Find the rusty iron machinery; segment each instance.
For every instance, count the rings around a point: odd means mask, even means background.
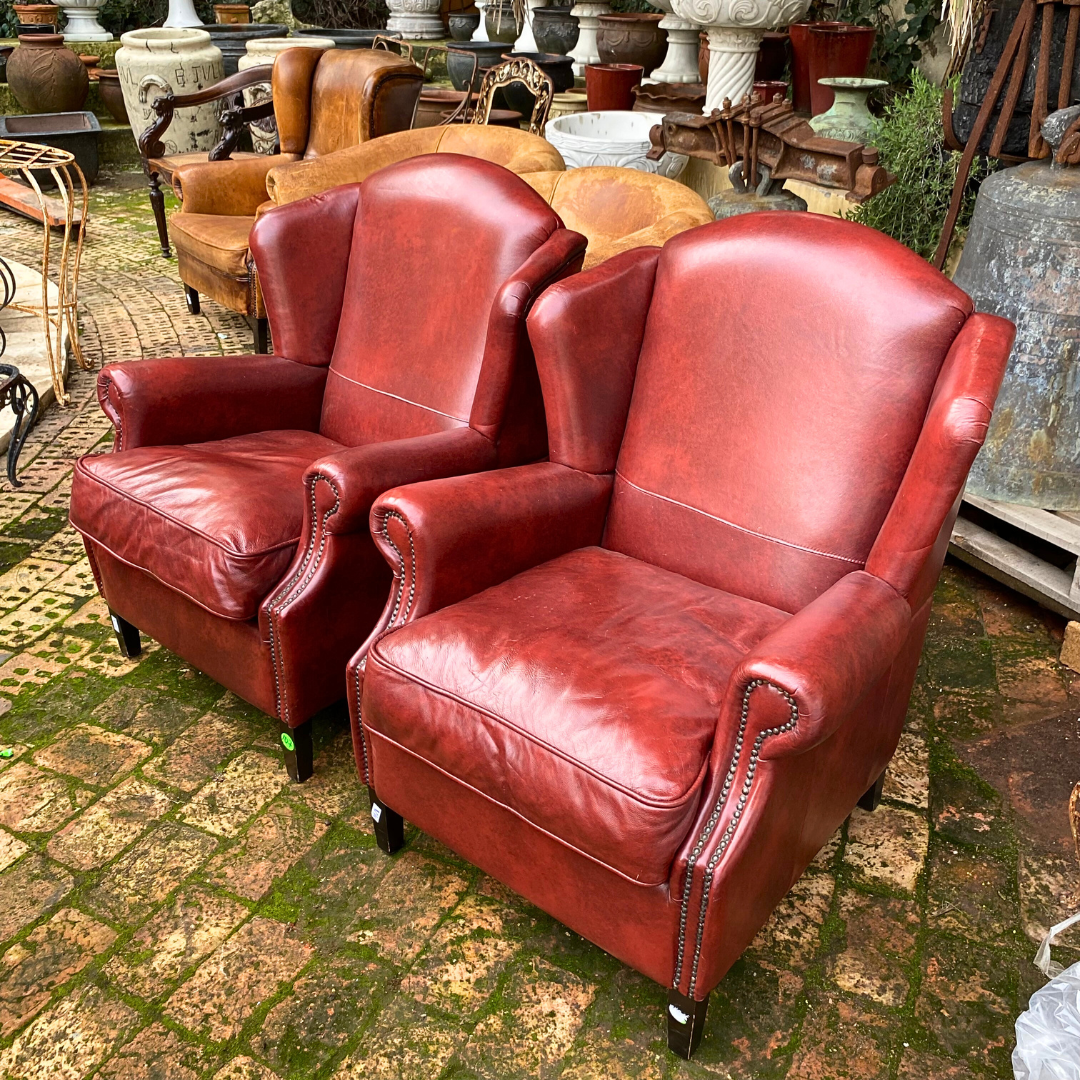
[[[734,106],[726,99],[723,108],[706,116],[672,112],[664,116],[660,124],[652,128],[650,158],[656,160],[668,151],[699,158],[729,169],[741,161],[748,188],[757,187],[760,166],[766,166],[773,181],[796,180],[845,191],[850,201],[860,203],[884,190],[894,180],[879,163],[877,148],[818,136],[805,118],[795,114],[791,102],[777,100],[765,102],[756,94]]]
[[[1052,113],[1040,127],[1052,154],[993,174],[982,182],[968,236],[953,281],[971,295],[977,309],[1009,318],[1017,324],[1017,335],[986,440],[971,471],[967,491],[991,500],[1061,511],[1080,511],[1080,166],[1080,105]]]

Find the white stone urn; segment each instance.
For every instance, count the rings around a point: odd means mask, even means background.
[[[525,23],[521,33],[512,47],[515,52],[529,52],[534,53],[539,51],[533,34],[531,12],[533,8],[545,5],[549,0],[527,0],[527,11]]]
[[[577,17],[579,22],[579,40],[570,54],[574,60],[574,75],[583,75],[586,65],[600,63],[597,45],[597,32],[599,28],[599,16],[611,12],[610,4],[603,0],[579,0],[571,10],[571,14]]]
[[[699,83],[698,57],[700,26],[672,13],[672,0],[649,0],[649,4],[666,13],[658,26],[667,31],[667,49],[663,63],[643,82],[672,83]]]
[[[287,49],[301,47],[324,49],[333,49],[337,45],[332,39],[306,35],[292,37],[252,39],[246,42],[245,53],[238,61],[238,71],[243,71],[256,66],[273,64],[278,53]],[[276,120],[273,116],[247,124],[255,152],[261,154],[272,154],[277,140]],[[271,98],[271,87],[269,83],[261,83],[243,90],[245,106],[251,106]]]
[[[197,13],[194,6],[193,0],[169,0],[169,8],[167,16],[163,24],[164,28],[197,28],[204,25]]]
[[[472,36],[471,40],[475,42],[487,42],[489,39],[486,29],[484,8],[487,6],[484,0],[474,0],[474,5],[480,13],[480,17],[479,24]]]
[[[212,43],[208,31],[195,29],[169,29],[164,27],[130,31],[121,36],[121,48],[116,52],[115,60],[129,119],[135,139],[157,119],[151,104],[160,95],[170,93],[181,95],[208,87],[223,78],[223,64],[221,50]],[[220,102],[213,102],[194,108],[177,109],[163,139],[167,154],[210,150],[221,138]]]
[[[61,5],[66,19],[63,35],[65,39],[76,41],[112,41],[114,36],[98,23],[98,13],[107,0],[63,0]]]
[[[447,35],[439,14],[441,4],[439,0],[386,0],[390,15],[387,23],[386,30],[401,32],[406,40],[427,40],[442,39]]]
[[[650,161],[647,156],[651,146],[649,132],[658,120],[654,113],[626,111],[574,112],[549,121],[545,129],[545,138],[560,152],[568,169],[592,166],[609,166],[624,167],[661,175],[673,179],[681,174],[688,161],[687,156],[666,152],[659,161]]]
[[[761,40],[766,31],[782,28],[802,19],[809,9],[810,0],[671,0],[674,15],[705,28],[708,35],[710,63],[705,106],[705,113],[722,108],[725,98],[736,103],[752,90],[754,70]]]

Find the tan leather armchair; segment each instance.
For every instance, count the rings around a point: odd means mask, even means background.
[[[714,221],[706,202],[689,188],[671,179],[627,168],[598,166],[568,170],[527,173],[522,176],[551,206],[569,229],[582,233],[589,240],[584,267],[590,267],[632,248],[663,245],[670,238],[691,228]]]
[[[267,351],[266,313],[247,241],[259,207],[267,201],[266,180],[269,171],[288,162],[315,161],[390,132],[402,131],[411,125],[423,78],[420,68],[389,52],[366,50],[323,50],[299,48],[280,52],[273,66],[272,91],[279,136],[278,154],[239,157],[230,160],[180,164],[172,171],[172,184],[183,205],[170,219],[169,230],[191,312],[199,313],[200,293],[245,316],[253,325],[256,353]]]
[[[280,164],[270,170],[266,179],[266,189],[275,205],[290,203],[344,184],[359,182],[380,169],[407,158],[434,153],[452,153],[485,159],[519,174],[527,173],[561,171],[565,165],[558,151],[541,137],[517,129],[480,125],[465,124],[423,128],[391,134],[351,148],[310,161]]]

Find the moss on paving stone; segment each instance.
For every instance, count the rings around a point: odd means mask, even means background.
[[[411,1078],[623,1077],[648,1078],[1008,1077],[1013,1020],[1041,979],[1031,962],[1039,926],[1072,910],[1077,874],[1065,837],[1030,827],[1015,809],[1008,771],[980,739],[1080,712],[1080,692],[1055,659],[1062,624],[965,568],[947,565],[939,586],[894,782],[876,815],[855,812],[713,994],[706,1034],[694,1063],[679,1062],[665,1050],[663,991],[409,826],[406,851],[390,860],[373,844],[366,792],[352,772],[347,716],[339,706],[315,718],[317,777],[300,787],[278,778],[276,723],[151,642],[136,662],[121,658],[64,511],[74,456],[110,444],[110,426],[96,408],[93,373],[75,372],[71,407],[48,412],[26,446],[23,493],[0,493],[0,574],[0,632],[14,634],[0,656],[0,744],[13,750],[0,775],[0,1076],[200,1080],[215,1077]],[[248,333],[240,318],[207,303],[202,317],[187,314],[173,262],[161,258],[141,174],[110,174],[94,189],[82,283],[84,346],[95,360],[247,351]],[[32,260],[37,236],[29,225],[4,217],[0,229],[11,257]],[[3,631],[7,615],[20,608],[64,613],[38,630]],[[1080,957],[1079,936],[1054,952],[1065,964]],[[127,791],[142,793],[137,816],[124,808]]]

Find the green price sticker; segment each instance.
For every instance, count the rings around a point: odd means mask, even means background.
[[[295,744],[291,736],[287,733],[282,733],[280,737],[282,743],[286,751],[291,752],[295,752]]]

